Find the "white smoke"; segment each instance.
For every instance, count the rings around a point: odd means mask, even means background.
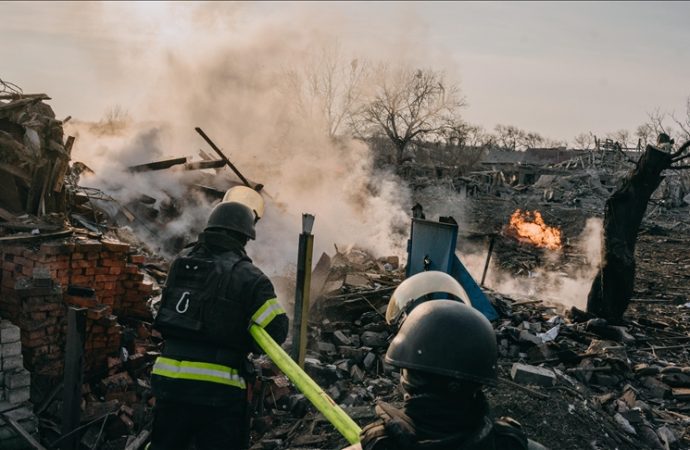
[[[300,91],[288,75],[291,69],[311,60],[308,43],[325,36],[324,30],[304,30],[303,24],[281,19],[264,20],[259,23],[219,23],[214,17],[215,6],[205,5],[189,18],[172,15],[168,19],[180,24],[181,33],[195,37],[189,41],[177,37],[170,41],[164,28],[152,28],[151,41],[143,48],[122,43],[121,63],[138,71],[143,79],[140,85],[132,85],[135,101],[122,100],[121,104],[131,113],[133,121],[113,135],[98,134],[87,124],[75,122],[66,132],[79,135],[72,157],[91,167],[96,174],[82,179],[82,184],[100,188],[124,204],[146,194],[159,200],[184,197],[181,215],[165,223],[163,230],[154,230],[152,238],[164,241],[186,230],[199,231],[212,206],[200,195],[190,199],[185,186],[195,181],[198,174],[178,170],[138,173],[129,173],[125,167],[180,156],[196,157],[199,148],[216,157],[194,130],[194,126],[201,126],[251,182],[265,184],[267,212],[258,225],[258,239],[249,246],[250,256],[270,274],[284,274],[296,260],[297,237],[301,230],[301,214],[306,211],[315,215],[315,260],[322,251],[332,252],[334,244],[356,244],[379,256],[402,253],[408,220],[409,194],[392,174],[374,171],[370,149],[362,141],[329,138],[323,116],[305,113]],[[213,178],[214,188],[225,189],[234,175]],[[207,27],[207,33],[199,33],[195,26]]]

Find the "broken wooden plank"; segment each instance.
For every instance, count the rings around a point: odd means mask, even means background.
[[[0,94],[0,100],[9,100],[30,99],[34,99],[38,98],[42,100],[52,100],[48,95],[42,93],[40,94],[14,94],[8,93],[6,94]]]
[[[199,161],[186,163],[184,167],[185,170],[195,170],[212,169],[216,169],[225,166],[225,162],[222,160],[205,160],[203,161]]]
[[[236,167],[224,154],[216,145],[205,133],[200,127],[196,127],[195,129],[208,144],[218,155],[225,163],[240,179],[247,187],[254,188],[246,178],[242,174]]]
[[[137,450],[144,445],[150,434],[149,430],[143,429],[139,434],[139,435],[126,446],[125,450]]]
[[[1,207],[0,208],[0,219],[2,219],[9,222],[16,219],[16,215],[8,211]]]
[[[186,156],[181,158],[177,158],[166,160],[153,162],[139,165],[131,166],[127,169],[131,172],[140,172],[162,170],[167,169],[176,165],[186,164],[187,160]]]
[[[74,233],[73,229],[69,229],[63,231],[34,235],[10,236],[0,237],[0,242],[4,243],[13,242],[22,242],[38,240],[48,238],[66,237]]]
[[[66,159],[60,158],[56,163],[52,175],[52,186],[53,192],[61,192],[64,184],[66,174],[69,167],[69,159],[65,158]],[[75,136],[69,136],[64,146],[67,155],[71,155],[71,150],[75,141]]]
[[[15,166],[0,162],[0,170],[1,170],[17,177],[24,181],[27,185],[31,183],[32,178],[29,173]]]
[[[33,436],[26,431],[17,421],[9,416],[10,415],[3,414],[2,417],[22,438],[36,450],[46,450],[46,448],[36,441]]]
[[[212,198],[217,199],[221,199],[225,196],[225,191],[222,191],[210,186],[208,186],[197,184],[193,184],[192,187],[202,192]]]

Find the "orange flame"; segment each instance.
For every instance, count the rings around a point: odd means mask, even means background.
[[[519,208],[511,215],[509,229],[519,240],[526,241],[534,245],[554,250],[561,248],[561,232],[559,228],[546,226],[540,212],[536,211],[531,212],[527,211],[523,213]]]

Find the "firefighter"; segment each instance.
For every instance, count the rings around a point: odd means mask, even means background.
[[[404,393],[404,408],[397,409],[383,402],[377,403],[376,412],[380,420],[362,429],[361,443],[349,449],[378,450],[406,449],[413,450],[486,450],[545,449],[541,445],[529,440],[517,422],[508,418],[496,421],[492,419],[489,405],[482,391],[484,385],[494,386],[497,382],[497,350],[495,333],[489,321],[480,313],[464,302],[470,303],[459,284],[451,285],[448,275],[438,272],[425,272],[407,279],[392,296],[387,316],[390,321],[405,318],[385,357],[387,363],[401,369],[401,387]],[[452,293],[461,300],[426,300],[429,294],[440,291]],[[433,284],[445,284],[445,288],[432,288]],[[405,317],[405,309],[412,311]]]
[[[284,342],[288,331],[288,318],[277,300],[272,283],[247,257],[245,246],[249,239],[255,239],[255,224],[260,214],[241,203],[232,201],[218,204],[210,214],[206,227],[194,245],[180,254],[171,265],[154,326],[161,331],[165,344],[161,356],[156,360],[152,372],[152,386],[156,401],[150,450],[185,450],[193,443],[198,450],[222,449],[227,450],[242,449],[248,447],[247,380],[249,369],[248,353],[258,351],[247,330],[251,323],[263,328],[279,343]]]

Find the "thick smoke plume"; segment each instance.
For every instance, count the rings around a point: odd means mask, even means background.
[[[315,213],[316,257],[324,250],[332,254],[334,244],[356,244],[369,250],[375,255],[401,254],[408,223],[409,195],[393,175],[374,170],[370,149],[365,143],[347,138],[331,138],[322,116],[304,113],[303,93],[295,84],[294,69],[312,60],[309,44],[319,33],[303,31],[299,24],[267,21],[255,26],[243,25],[237,30],[215,22],[206,14],[183,20],[183,31],[197,22],[210,28],[211,36],[188,42],[175,41],[175,45],[154,38],[150,44],[152,49],[130,52],[128,47],[119,52],[124,64],[131,64],[142,76],[141,88],[131,105],[123,98],[122,107],[130,112],[132,118],[106,133],[90,124],[76,123],[68,131],[79,136],[72,159],[83,161],[95,171],[94,176],[82,178],[82,184],[100,188],[123,204],[145,194],[162,202],[190,195],[183,187],[196,175],[190,172],[172,170],[131,174],[125,170],[127,166],[180,156],[195,157],[200,149],[213,154],[193,128],[200,125],[251,181],[265,185],[267,212],[258,225],[258,241],[249,246],[250,254],[269,274],[283,274],[296,260],[296,244],[301,225],[301,212]],[[201,227],[212,206],[200,195],[184,199],[182,215],[171,219],[162,230],[148,230],[147,237],[154,248],[166,248],[165,241],[181,231],[188,230],[190,241]],[[227,178],[218,176],[217,188],[227,188]]]

